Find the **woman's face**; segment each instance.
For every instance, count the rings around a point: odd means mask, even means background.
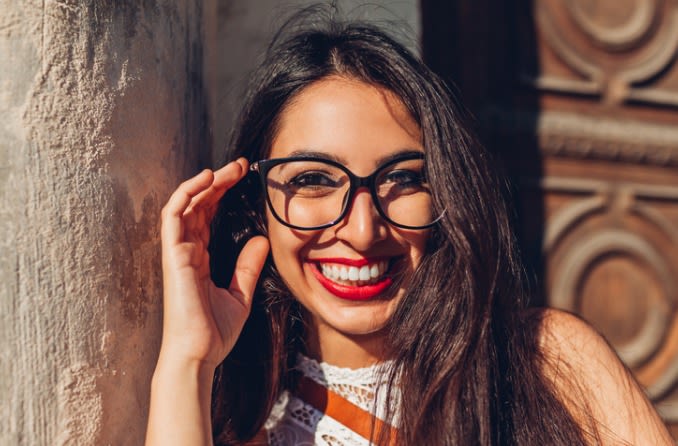
[[[368,189],[364,187],[357,190],[346,216],[337,224],[326,229],[307,231],[291,229],[275,219],[267,207],[267,220],[272,255],[281,276],[292,293],[306,309],[318,336],[327,334],[349,336],[374,334],[385,326],[403,295],[408,277],[418,264],[424,252],[428,231],[400,229],[389,224],[379,215]],[[423,151],[419,128],[399,99],[389,91],[355,80],[337,77],[331,77],[312,84],[299,93],[282,112],[270,154],[270,159],[311,154],[338,161],[359,177],[370,175],[386,160],[400,153]],[[372,272],[368,280],[360,280],[368,271]],[[395,275],[402,275],[403,281],[392,281]]]

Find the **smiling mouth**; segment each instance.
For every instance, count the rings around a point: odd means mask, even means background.
[[[363,259],[359,260],[341,259],[313,259],[311,263],[311,270],[322,286],[337,297],[350,300],[366,300],[374,298],[384,292],[392,284],[392,279],[387,275],[393,262],[386,259]]]
[[[382,279],[384,275],[388,270],[389,262],[384,260],[361,266],[350,266],[334,263],[318,263],[320,271],[324,277],[339,284],[351,286],[362,286],[376,283]]]

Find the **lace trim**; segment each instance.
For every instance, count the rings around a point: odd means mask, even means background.
[[[271,446],[293,445],[310,446],[314,445],[333,446],[366,446],[370,444],[368,440],[360,436],[343,425],[288,392],[284,392],[275,405],[265,425]],[[298,355],[296,368],[307,377],[332,390],[353,403],[367,411],[374,413],[376,408],[376,416],[382,418],[386,408],[385,396],[387,383],[385,379],[392,365],[391,361],[367,367],[356,369],[343,368],[316,361],[303,355]]]
[[[268,433],[268,441],[270,446],[287,446],[296,445],[311,446],[315,445],[332,446],[366,446],[371,445],[369,441],[349,429],[345,426],[294,396],[286,392],[284,398],[285,402],[281,404],[276,404],[269,419],[265,426]]]
[[[366,367],[356,369],[344,368],[317,361],[298,353],[296,369],[309,378],[335,392],[359,407],[369,412],[374,412],[375,407],[375,394],[380,401],[376,401],[377,408],[383,406],[387,383],[385,379],[393,363],[390,361]],[[382,415],[383,410],[377,410],[377,416]]]

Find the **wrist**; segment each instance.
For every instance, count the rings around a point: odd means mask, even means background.
[[[180,380],[180,382],[193,381],[200,383],[208,383],[211,385],[213,376],[216,366],[207,361],[195,358],[188,358],[178,355],[174,355],[161,349],[153,376],[153,381],[163,379]]]
[[[211,421],[210,406],[214,368],[203,361],[197,360],[179,360],[175,357],[161,353],[151,381],[151,399],[147,437],[147,445],[164,444],[194,444],[207,445],[211,444]]]

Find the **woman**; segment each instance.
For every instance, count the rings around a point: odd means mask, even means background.
[[[402,47],[381,32],[367,26],[331,24],[326,31],[311,29],[278,39],[256,76],[236,133],[230,163],[215,172],[205,171],[179,186],[163,210],[162,227],[164,294],[164,327],[161,351],[153,380],[147,444],[319,444],[484,445],[671,444],[670,436],[638,387],[602,338],[574,316],[552,311],[530,311],[505,206],[483,150],[466,128],[460,108],[439,79]]]

